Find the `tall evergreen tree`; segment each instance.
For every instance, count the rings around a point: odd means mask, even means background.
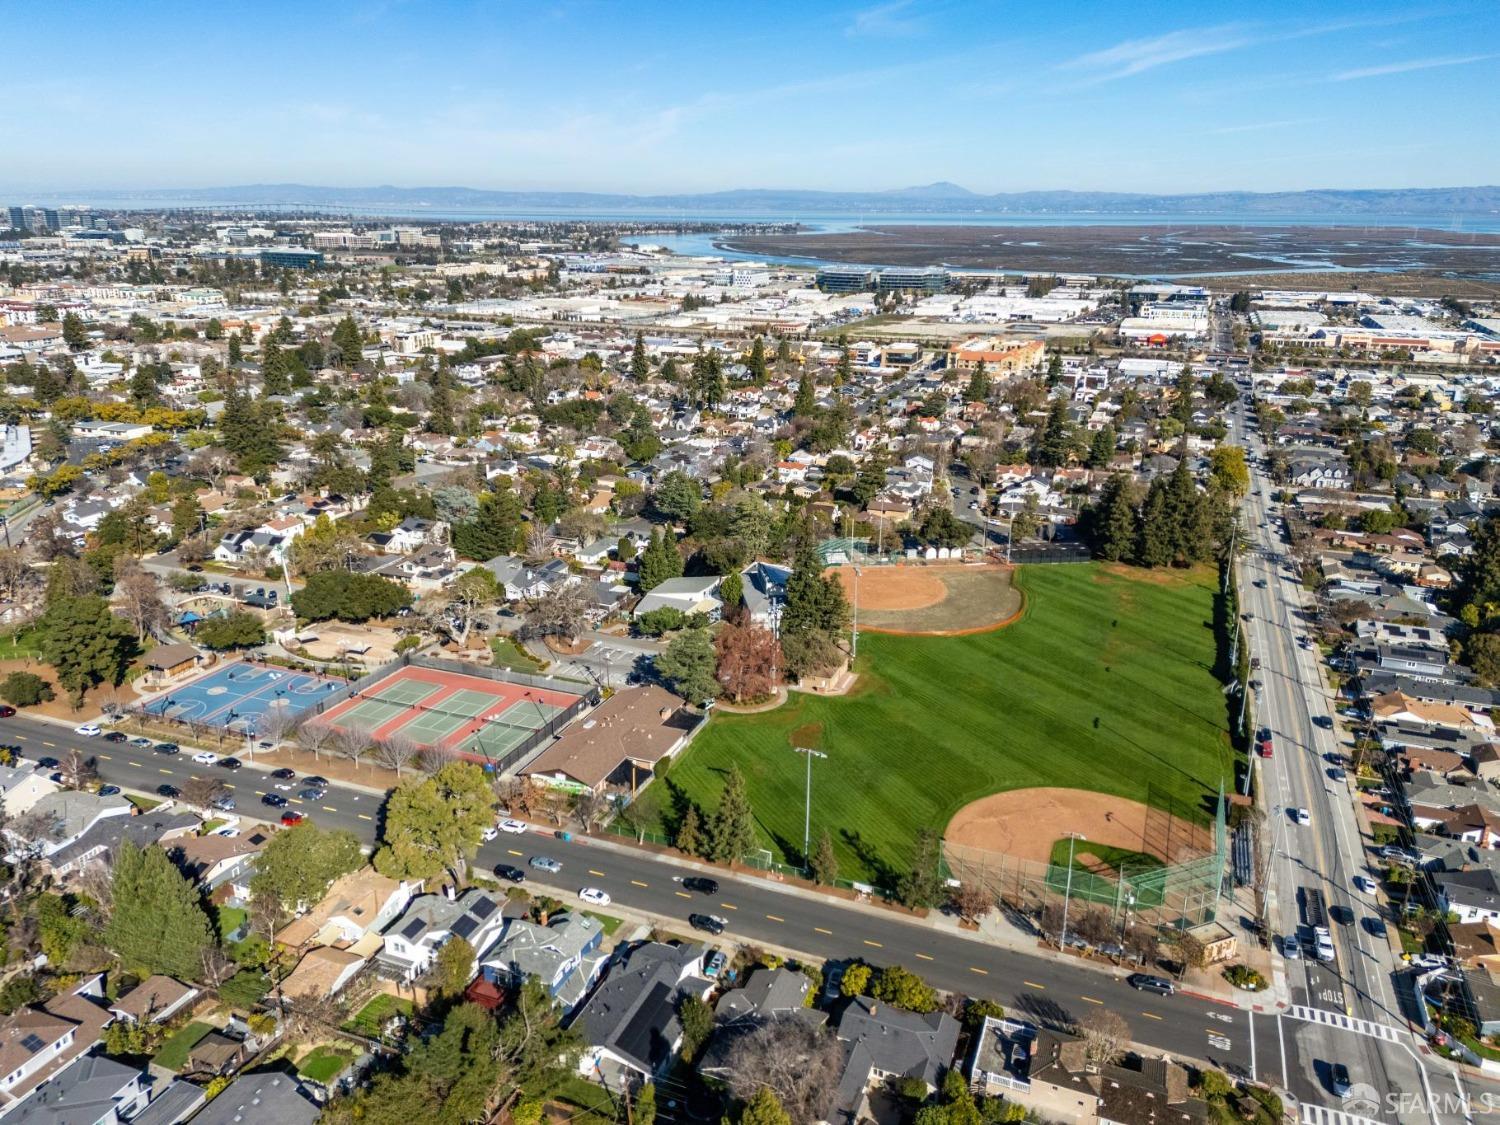
[[[709,826],[708,837],[708,858],[715,862],[730,863],[740,860],[755,844],[754,818],[743,776],[737,766],[731,765],[729,774],[720,803]]]
[[[429,401],[429,411],[426,424],[427,431],[435,434],[452,435],[455,431],[452,396],[449,377],[440,371],[435,378],[433,392]]]
[[[228,351],[227,358],[229,366],[233,367],[241,363],[243,359],[243,347],[241,334],[237,330],[228,337]]]
[[[630,364],[630,374],[632,379],[637,382],[643,382],[649,377],[650,368],[642,332],[638,331],[635,338]]]
[[[852,354],[848,345],[844,344],[841,348],[840,356],[837,362],[835,377],[836,384],[840,386],[847,384],[852,377]]]
[[[1052,398],[1048,416],[1033,454],[1033,459],[1037,464],[1048,467],[1061,467],[1067,464],[1072,445],[1071,424],[1068,416],[1066,402],[1061,398]]]
[[[643,594],[669,579],[679,577],[683,574],[682,558],[674,543],[657,529],[653,529],[652,538],[639,559],[637,587]]]
[[[761,385],[766,382],[768,367],[763,338],[758,335],[754,339],[747,360],[747,364],[752,381],[757,385]]]
[[[1137,520],[1132,498],[1130,481],[1122,472],[1112,475],[1106,484],[1095,512],[1094,532],[1096,553],[1106,560],[1118,562],[1130,559],[1136,553],[1138,537]]]
[[[357,366],[361,358],[363,346],[363,338],[359,328],[352,315],[348,313],[336,326],[332,334],[332,341],[339,353],[339,365],[346,370]]]
[[[776,1096],[768,1086],[762,1086],[747,1102],[739,1118],[739,1125],[793,1125],[792,1119],[782,1106]]]
[[[1139,529],[1139,539],[1136,554],[1141,565],[1148,567],[1168,566],[1172,563],[1176,552],[1176,529],[1168,500],[1166,482],[1159,477],[1152,481],[1142,508]]]
[[[453,526],[451,534],[453,548],[460,554],[471,559],[487,561],[501,555],[507,555],[516,550],[521,512],[519,500],[507,482],[503,482],[495,491],[481,495],[475,520]]]
[[[801,374],[794,400],[793,409],[794,416],[798,418],[810,418],[816,414],[815,385],[815,379],[810,369],[804,369]]]
[[[965,393],[965,401],[970,402],[986,402],[991,394],[991,383],[984,361],[980,359],[971,374]]]
[[[202,955],[211,942],[209,922],[200,905],[197,891],[179,872],[162,848],[148,847],[143,851],[127,839],[115,854],[112,885],[114,912],[104,934],[106,943],[127,967],[147,973],[163,973],[185,981],[197,980],[202,974]]]
[[[1088,457],[1088,467],[1095,469],[1106,468],[1114,455],[1117,442],[1117,434],[1114,426],[1106,422],[1093,436]]]

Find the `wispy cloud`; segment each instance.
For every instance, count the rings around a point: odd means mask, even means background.
[[[891,0],[884,3],[856,12],[844,34],[853,37],[899,37],[915,34],[923,29],[922,19],[913,14],[908,14],[913,0]]]
[[[1340,82],[1446,67],[1465,65],[1494,59],[1500,56],[1494,53],[1472,55],[1436,57],[1416,59],[1342,71],[1331,75],[1329,81]]]
[[[1210,27],[1183,29],[1152,37],[1128,40],[1111,47],[1079,56],[1059,64],[1062,69],[1093,72],[1094,81],[1108,81],[1135,75],[1172,63],[1234,50],[1256,42],[1255,36],[1243,24],[1228,24]]]

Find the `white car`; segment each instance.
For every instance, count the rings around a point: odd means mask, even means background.
[[[587,887],[580,890],[579,897],[582,901],[598,906],[608,906],[612,900],[606,892],[596,888]]]
[[[1309,810],[1305,808],[1298,808],[1294,810],[1294,817],[1297,823],[1304,826],[1311,824],[1311,818]]]
[[[97,737],[102,733],[99,725],[92,723],[86,723],[74,728],[74,733],[86,737]]]
[[[193,755],[191,759],[194,763],[208,765],[213,765],[217,763],[219,759],[218,755],[207,751],[203,751]]]
[[[482,842],[491,842],[497,838],[498,832],[494,826],[486,826],[481,833],[481,838]]]
[[[1375,895],[1378,889],[1376,883],[1369,877],[1362,875],[1356,875],[1353,880],[1355,887],[1364,894],[1371,895]]]
[[[529,825],[525,822],[514,819],[505,819],[499,822],[498,827],[500,831],[512,834],[525,834],[529,829]]]

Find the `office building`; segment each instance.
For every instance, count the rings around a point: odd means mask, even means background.
[[[943,293],[949,286],[949,273],[946,269],[934,268],[893,267],[878,272],[875,285],[880,292],[906,291],[919,291],[929,294]]]
[[[324,256],[321,252],[294,248],[268,248],[261,251],[259,256],[263,265],[277,268],[306,269],[316,268],[323,262]]]
[[[865,291],[871,288],[873,281],[873,271],[858,267],[828,266],[817,269],[816,286],[825,293],[848,293]]]

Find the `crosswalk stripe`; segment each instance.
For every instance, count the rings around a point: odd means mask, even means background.
[[[1383,1125],[1379,1121],[1338,1110],[1329,1109],[1319,1105],[1303,1102],[1301,1106],[1301,1125]]]
[[[1391,1025],[1351,1017],[1329,1010],[1298,1005],[1287,1008],[1286,1015],[1291,1018],[1324,1025],[1393,1043],[1400,1041],[1400,1031]]]

